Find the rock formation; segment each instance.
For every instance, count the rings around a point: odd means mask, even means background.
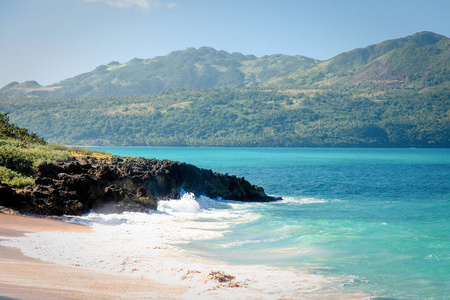
[[[66,214],[77,215],[91,211],[117,213],[125,211],[144,211],[156,208],[157,200],[174,199],[179,197],[181,191],[192,192],[196,195],[203,195],[213,198],[220,197],[224,199],[243,201],[272,201],[276,199],[265,194],[263,188],[251,184],[243,178],[215,173],[210,170],[201,169],[189,164],[165,160],[115,157],[103,159],[88,157],[72,157],[67,161],[54,164],[45,163],[38,166],[35,176],[35,185],[26,186],[22,191],[14,190],[7,186],[0,187],[0,205],[12,208],[28,213],[47,215],[61,215]]]

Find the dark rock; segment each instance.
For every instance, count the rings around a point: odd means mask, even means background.
[[[3,206],[17,210],[21,210],[24,206],[26,199],[23,195],[16,193],[16,191],[10,187],[5,185],[6,186],[0,185],[0,205]]]
[[[8,187],[0,187],[0,200],[0,204],[29,213],[48,215],[61,215],[65,214],[78,215],[93,210],[106,213],[119,213],[125,211],[146,211],[156,208],[157,200],[174,199],[179,198],[181,191],[192,192],[197,195],[203,195],[213,198],[220,197],[224,199],[242,201],[272,201],[278,199],[265,195],[263,188],[251,184],[243,178],[215,173],[210,170],[201,169],[189,164],[165,160],[148,159],[140,158],[131,159],[118,157],[100,160],[92,157],[72,158],[67,161],[55,164],[44,163],[38,166],[35,175],[35,185],[28,186],[22,191],[18,193]]]

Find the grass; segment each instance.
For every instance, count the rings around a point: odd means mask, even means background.
[[[0,139],[0,184],[9,185],[15,187],[19,187],[27,185],[34,184],[33,176],[37,167],[43,163],[54,163],[67,160],[70,157],[76,157],[87,156],[99,159],[103,159],[110,160],[113,156],[107,152],[95,151],[87,148],[79,147],[69,147],[57,144],[48,144],[26,143],[17,139]]]
[[[0,165],[6,165],[7,160],[12,162],[17,161],[22,161],[27,162],[34,168],[41,164],[45,162],[49,163],[54,162],[60,161],[67,160],[71,153],[66,150],[52,148],[50,145],[30,144],[22,144],[16,140],[0,140]]]
[[[30,133],[27,129],[18,127],[14,124],[10,123],[8,113],[4,114],[0,114],[0,185],[7,185],[20,188],[21,187],[35,183],[33,176],[38,166],[44,163],[54,163],[67,160],[70,157],[82,156],[91,157],[104,160],[111,160],[113,156],[105,152],[95,151],[87,148],[77,147],[70,148],[66,146],[57,144],[49,144],[39,137],[34,133]]]
[[[80,147],[72,147],[67,149],[70,153],[70,156],[74,157],[87,156],[88,156],[99,159],[105,159],[109,160],[114,156],[109,153],[102,151],[93,150],[88,148]]]

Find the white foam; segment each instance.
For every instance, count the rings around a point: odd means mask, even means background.
[[[199,203],[195,200],[195,195],[192,193],[184,193],[179,200],[175,201],[159,201],[158,204],[158,208],[157,206],[158,211],[171,212],[180,212],[195,213],[200,211],[200,207]]]
[[[328,200],[312,198],[306,198],[288,197],[283,197],[283,200],[277,202],[280,203],[286,203],[303,205],[308,204],[314,204],[327,203],[328,201]]]
[[[65,265],[71,265],[111,274],[118,274],[148,278],[158,282],[184,285],[190,288],[186,298],[244,299],[249,298],[268,299],[291,298],[324,298],[330,295],[340,296],[342,292],[331,288],[342,279],[310,274],[302,271],[264,266],[236,266],[217,261],[203,259],[199,254],[186,251],[176,245],[199,239],[213,239],[221,236],[233,223],[246,222],[259,218],[258,214],[250,213],[245,209],[249,204],[242,205],[221,201],[215,201],[202,196],[196,199],[194,195],[186,193],[181,200],[159,202],[158,211],[150,213],[93,214],[72,218],[72,222],[93,226],[93,233],[53,232],[40,232],[27,234],[23,237],[1,237],[0,245],[20,248],[25,255],[47,261]],[[241,287],[230,287],[230,282],[221,283],[213,280],[208,276],[213,270],[236,276],[231,285],[236,284]]]

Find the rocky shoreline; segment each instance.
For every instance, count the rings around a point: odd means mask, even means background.
[[[104,213],[118,213],[126,211],[145,211],[156,209],[157,201],[179,198],[181,191],[191,192],[197,195],[203,195],[213,198],[250,202],[266,202],[279,199],[266,195],[263,188],[251,184],[243,178],[216,173],[188,164],[174,161],[138,158],[114,157],[103,159],[87,156],[69,158],[67,161],[56,163],[44,163],[38,166],[34,176],[36,184],[27,186],[20,190],[17,190],[5,185],[0,187],[0,205],[17,210],[21,212],[42,215],[79,215],[93,210]]]

